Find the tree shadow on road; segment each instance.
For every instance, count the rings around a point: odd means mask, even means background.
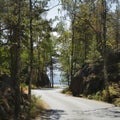
[[[103,117],[109,117],[114,119],[115,118],[120,118],[120,107],[106,107],[108,108],[103,108],[92,110],[84,111],[84,113],[89,114],[90,113],[94,113],[94,115],[101,117],[105,118]]]
[[[57,110],[49,109],[51,110],[46,110],[42,112],[41,117],[42,120],[59,120],[61,117],[61,115],[65,115],[65,112],[62,110]]]

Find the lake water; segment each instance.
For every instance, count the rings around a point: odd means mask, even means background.
[[[60,70],[56,69],[54,70],[53,71],[53,75],[54,73],[53,78],[54,84],[61,84],[60,80],[62,79],[61,72]],[[49,77],[50,80],[50,74],[49,69],[47,73]]]
[[[60,64],[58,63],[57,63],[53,65],[53,75],[54,73],[53,77],[54,85],[65,85],[65,83],[61,83],[62,78],[63,79],[62,75],[62,71],[58,68],[60,68]],[[50,71],[48,67],[48,72],[47,73],[49,77],[50,80]]]

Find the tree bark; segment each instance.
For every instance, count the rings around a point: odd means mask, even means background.
[[[38,35],[38,41],[37,42],[38,46],[37,44],[38,56],[38,79],[36,80],[41,81],[41,74],[40,61],[40,37]]]
[[[12,45],[11,46],[10,52],[11,56],[11,78],[13,82],[14,90],[14,100],[15,104],[14,113],[14,119],[17,120],[19,116],[21,108],[20,110],[20,106],[21,97],[20,88],[20,51],[21,33],[20,35],[21,31],[21,2],[22,1],[18,0],[17,3],[19,7],[18,10],[19,14],[18,15],[18,21],[17,25],[13,25],[10,30],[10,40]]]
[[[120,8],[119,10],[120,5],[119,1],[117,1],[116,12],[116,19],[115,30],[115,34],[116,46],[117,52],[119,49],[119,45],[120,31],[120,21],[119,23],[120,15],[119,17]]]
[[[71,63],[70,76],[70,83],[73,79],[73,71],[74,67],[73,63],[74,55],[74,36],[75,32],[74,34],[75,30],[74,32],[74,27],[75,15],[72,21],[72,39],[71,46],[72,44],[71,53]]]
[[[107,10],[106,0],[102,0],[102,9],[103,7],[102,12],[102,32],[103,46],[103,61],[104,59],[103,67],[104,79],[105,87],[107,94],[107,99],[108,101],[110,97],[109,90],[108,76],[107,67],[107,54],[106,41],[107,41],[106,38],[106,31],[107,33],[106,24],[106,15],[107,13],[106,8]]]
[[[30,67],[29,80],[29,88],[28,92],[29,96],[29,100],[31,101],[31,84],[32,78],[33,64],[33,41],[32,28],[32,0],[29,0],[29,5],[30,19],[30,29],[29,27],[30,33]]]
[[[52,56],[51,56],[50,69],[50,79],[52,87],[51,85],[51,87],[54,88],[54,84],[53,75],[53,63]]]

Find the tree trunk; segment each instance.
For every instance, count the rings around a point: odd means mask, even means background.
[[[52,56],[51,56],[50,69],[50,79],[52,87],[51,85],[51,87],[54,88],[54,84],[53,75],[53,65]]]
[[[74,55],[74,33],[75,35],[74,31],[75,33],[74,29],[74,25],[75,15],[72,21],[72,41],[71,46],[72,44],[71,53],[71,63],[70,76],[70,83],[73,79],[73,71],[74,67],[73,63]]]
[[[102,9],[103,7],[102,12],[102,32],[103,46],[103,58],[104,62],[103,67],[104,79],[105,87],[107,94],[106,98],[107,96],[106,100],[109,100],[110,97],[109,90],[108,76],[107,69],[107,56],[106,41],[107,41],[106,38],[106,31],[107,33],[106,24],[106,12],[107,14],[106,8],[107,10],[106,0],[102,0]]]
[[[29,27],[30,31],[30,67],[29,80],[29,88],[28,92],[29,96],[29,100],[31,101],[31,84],[32,78],[33,64],[33,42],[32,29],[32,0],[29,0],[30,8],[29,10],[30,14],[30,29]]]
[[[87,36],[85,32],[84,38],[85,42],[84,40],[84,63],[87,57],[87,46],[88,48],[87,43]]]
[[[12,45],[10,50],[11,56],[11,78],[13,82],[14,88],[14,96],[15,104],[14,115],[14,119],[17,120],[19,116],[20,110],[21,92],[20,94],[20,48],[21,34],[20,36],[21,30],[21,1],[19,0],[17,4],[18,4],[19,8],[18,21],[17,25],[14,26],[13,29],[10,30],[10,40]]]
[[[119,10],[120,5],[119,1],[117,1],[116,12],[116,18],[115,31],[115,35],[116,45],[116,49],[119,50],[119,45],[120,31],[120,21],[119,23],[120,18],[119,14],[120,10],[120,8]]]
[[[40,39],[38,35],[38,42],[37,40],[38,47],[37,45],[38,49],[37,47],[38,53],[38,77],[37,81],[41,81],[41,74],[40,61]]]

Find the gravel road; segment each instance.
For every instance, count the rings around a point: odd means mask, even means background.
[[[48,110],[44,111],[42,116],[39,116],[35,119],[38,120],[120,120],[120,107],[115,107],[114,105],[102,102],[94,101],[95,100],[90,100],[82,98],[74,97],[65,95],[60,93],[61,89],[51,89],[45,88],[47,89],[33,90],[32,89],[32,94],[36,95],[37,96],[41,96],[41,97],[50,107]]]

